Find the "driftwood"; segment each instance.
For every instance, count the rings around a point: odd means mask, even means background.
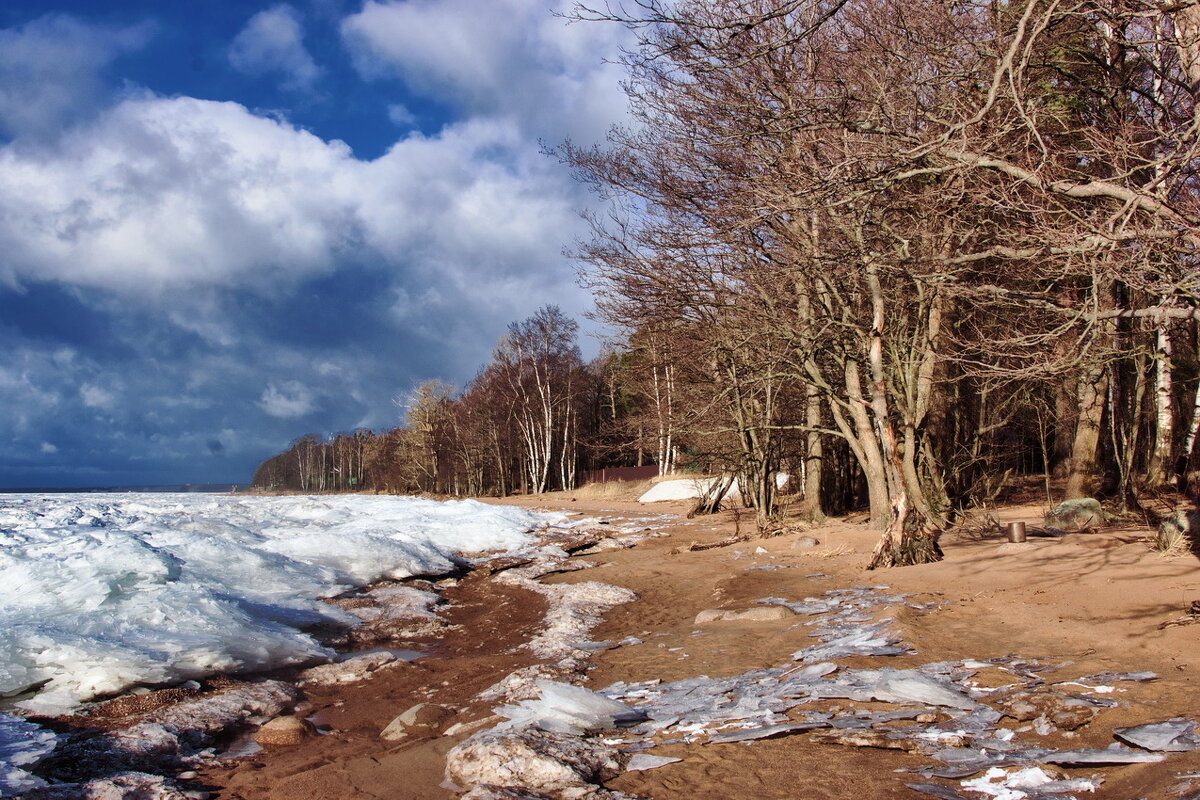
[[[711,483],[687,516],[689,519],[701,514],[714,514],[719,512],[723,499],[732,487],[735,480],[735,475],[731,473],[722,473],[722,475]]]
[[[1195,624],[1200,622],[1200,600],[1194,600],[1191,604],[1188,614],[1160,624],[1157,629],[1162,630],[1171,627]]]
[[[698,543],[694,542],[688,546],[687,551],[700,551],[718,548],[728,546],[735,544],[743,543],[744,540],[736,536],[709,543]]]

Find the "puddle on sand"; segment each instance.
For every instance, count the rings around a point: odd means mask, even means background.
[[[223,759],[245,758],[255,755],[264,749],[254,739],[257,728],[241,733],[232,739],[226,747],[219,749],[219,757]]]

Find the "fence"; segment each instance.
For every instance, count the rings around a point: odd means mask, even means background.
[[[659,470],[658,465],[646,465],[648,466],[612,468],[584,471],[579,485],[622,480],[644,480],[658,476]]]

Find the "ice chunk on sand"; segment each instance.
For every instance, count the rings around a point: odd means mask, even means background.
[[[1058,780],[1039,767],[1031,766],[1008,772],[998,767],[991,768],[981,777],[960,783],[964,789],[993,797],[997,800],[1022,800],[1079,791],[1093,792],[1099,785],[1100,781],[1080,778],[1065,780]]]
[[[967,798],[950,787],[940,784],[918,783],[908,783],[907,787],[923,794],[943,800],[967,800]]]
[[[887,668],[876,670],[845,670],[835,679],[813,688],[814,696],[829,698],[844,698],[863,701],[872,700],[908,705],[951,707],[968,711],[979,709],[980,705],[949,680],[927,674],[919,669],[901,670]]]
[[[495,709],[496,713],[509,719],[498,728],[520,728],[535,727],[545,731],[580,735],[584,733],[608,729],[624,724],[631,724],[648,719],[644,713],[598,693],[565,683],[538,679],[536,683],[541,698],[521,701],[516,704]]]
[[[1115,744],[1103,749],[1085,749],[1054,752],[1043,757],[1043,762],[1067,766],[1094,765],[1116,765],[1136,763],[1151,763],[1161,761],[1166,757],[1162,754],[1131,750]]]
[[[1195,735],[1197,725],[1195,721],[1179,718],[1114,730],[1114,736],[1122,741],[1147,750],[1161,752],[1176,752],[1200,749],[1200,738]]]
[[[682,759],[678,758],[658,756],[647,754],[636,754],[631,757],[626,766],[626,771],[641,771],[659,768],[665,765],[682,761]]]

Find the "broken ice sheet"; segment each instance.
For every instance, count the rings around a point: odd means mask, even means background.
[[[1063,766],[1101,765],[1116,765],[1136,763],[1151,763],[1161,761],[1166,757],[1161,754],[1132,750],[1115,744],[1103,749],[1086,749],[1052,752],[1041,759],[1044,763],[1057,764]]]
[[[568,684],[540,679],[536,683],[541,695],[538,699],[521,701],[515,704],[494,709],[498,714],[510,720],[497,727],[536,727],[548,732],[569,733],[577,735],[642,721],[648,718],[644,713],[596,692]]]
[[[875,624],[850,624],[836,627],[830,626],[813,633],[823,640],[825,644],[810,646],[793,654],[793,659],[810,663],[818,661],[827,661],[854,655],[871,656],[899,655],[911,652],[911,648],[901,643],[899,636],[889,629],[890,621],[886,620]]]
[[[1164,721],[1114,730],[1114,736],[1124,742],[1150,751],[1163,752],[1179,752],[1200,749],[1200,738],[1195,735],[1197,722],[1182,718],[1175,718]]]
[[[820,722],[809,722],[807,723],[781,724],[725,732],[713,735],[709,741],[713,743],[728,743],[754,740],[828,727],[828,723]]]
[[[861,701],[873,700],[904,705],[951,707],[971,712],[982,707],[948,680],[926,674],[919,669],[900,670],[894,669],[874,670],[845,670],[835,679],[813,687],[813,696],[824,698],[843,698]]]
[[[1136,682],[1148,682],[1158,679],[1157,673],[1150,671],[1141,671],[1139,672],[1128,672],[1124,673],[1104,672],[1079,678],[1079,681],[1088,683],[1097,682],[1125,681]]]
[[[828,613],[838,608],[838,600],[827,598],[807,598],[803,601],[795,602],[780,597],[769,597],[756,600],[757,604],[785,606],[797,614],[804,615],[812,615]]]
[[[1095,692],[1101,694],[1108,694],[1116,691],[1115,687],[1107,685],[1102,685],[1090,684],[1080,681],[1067,681],[1054,684],[1054,686],[1079,686],[1088,691]]]
[[[967,798],[950,787],[939,784],[917,783],[906,784],[907,787],[923,794],[944,800],[967,800]]]
[[[968,791],[976,792],[994,797],[998,800],[1021,800],[1027,798],[1081,791],[1094,792],[1101,781],[1079,778],[1059,781],[1036,765],[1009,772],[997,767],[990,769],[980,778],[961,782],[961,786]]]
[[[680,758],[665,757],[639,753],[632,756],[629,760],[626,766],[626,771],[641,771],[659,768],[665,765],[682,761]]]

